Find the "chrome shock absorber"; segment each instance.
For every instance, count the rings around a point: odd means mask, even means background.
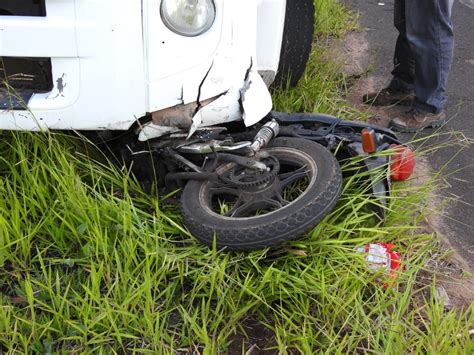
[[[256,135],[251,145],[250,144],[251,155],[255,155],[258,151],[268,145],[272,138],[276,137],[279,132],[279,125],[274,119],[272,121],[265,123]]]

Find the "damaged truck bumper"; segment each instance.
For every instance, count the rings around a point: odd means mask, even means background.
[[[186,104],[182,104],[158,111],[152,112],[152,121],[142,125],[139,129],[139,141],[144,141],[159,137],[165,134],[177,132],[183,130],[188,130],[188,138],[199,128],[216,125],[243,119],[245,125],[250,126],[256,123],[270,111],[272,107],[271,97],[265,84],[259,74],[253,70],[249,70],[244,80],[236,82],[236,84],[218,96],[202,101],[198,101]]]

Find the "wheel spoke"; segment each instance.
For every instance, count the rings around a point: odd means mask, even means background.
[[[296,173],[302,172],[306,170],[306,165],[300,167],[295,170],[289,172],[283,173],[278,174],[278,178],[281,180],[285,179],[291,176]]]
[[[223,215],[227,217],[232,217],[236,209],[242,205],[243,203],[241,196],[235,202],[233,206],[225,213]]]
[[[286,179],[291,177],[296,174],[307,173],[307,167],[308,166],[304,165],[292,171],[278,174],[278,178],[282,181]]]
[[[283,206],[283,204],[279,201],[275,200],[271,198],[264,198],[263,201],[264,201],[271,207],[282,208]]]
[[[216,187],[211,187],[209,188],[209,192],[212,194],[228,194],[238,196],[240,195],[239,191],[235,188],[227,186],[218,186]]]
[[[239,199],[236,203],[224,216],[231,217],[240,217],[245,216],[246,213],[252,210],[252,206],[254,205],[254,201],[250,201],[244,202],[239,198]]]
[[[306,165],[305,165],[292,172],[285,173],[278,175],[279,178],[281,183],[281,187],[284,188],[288,185],[302,178],[307,176],[309,172],[310,171],[306,170]]]
[[[228,184],[220,183],[215,183],[209,187],[209,192],[213,199],[217,198],[219,202],[220,207],[216,206],[217,210],[221,209],[220,214],[225,217],[234,218],[252,217],[266,214],[284,207],[291,204],[292,199],[283,194],[288,185],[308,176],[310,172],[306,164],[299,167],[293,165],[288,167],[294,171],[288,171],[277,175],[276,185],[270,194],[263,193],[260,197],[253,197],[242,191],[241,189]],[[229,210],[221,210],[226,204]]]
[[[276,196],[277,199],[282,206],[285,206],[289,204],[290,202],[283,198],[281,194],[279,192]]]

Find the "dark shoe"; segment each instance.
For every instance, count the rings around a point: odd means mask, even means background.
[[[412,133],[422,130],[426,128],[433,127],[433,128],[442,126],[446,121],[446,115],[444,111],[437,113],[433,113],[422,111],[416,109],[412,109],[403,115],[399,117],[394,118],[390,123],[390,127],[395,131],[399,132]]]
[[[375,106],[387,106],[395,104],[405,106],[410,106],[412,103],[415,95],[411,92],[404,92],[396,91],[388,87],[376,92],[370,93],[363,95],[363,103]]]

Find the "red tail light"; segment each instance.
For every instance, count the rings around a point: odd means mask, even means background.
[[[413,151],[409,148],[405,146],[399,145],[391,145],[391,147],[395,152],[391,159],[391,179],[395,181],[402,181],[408,179],[412,174],[414,169],[415,163],[414,155]]]

